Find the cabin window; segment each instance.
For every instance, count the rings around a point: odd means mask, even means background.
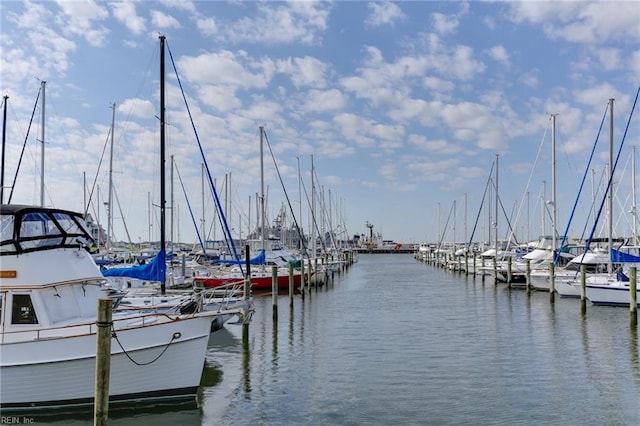
[[[31,296],[27,294],[13,294],[12,313],[12,324],[38,324],[37,317],[31,300]]]
[[[10,243],[14,237],[13,233],[14,231],[15,217],[12,215],[2,215],[0,218],[0,242],[4,243],[0,247],[0,251],[11,251],[15,250],[14,244],[5,244],[6,242]]]

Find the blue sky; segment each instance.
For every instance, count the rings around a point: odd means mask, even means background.
[[[159,33],[166,36],[211,173],[235,234],[244,236],[256,221],[255,195],[260,193],[259,126],[264,126],[284,184],[284,190],[265,146],[265,178],[268,218],[273,221],[287,196],[305,229],[309,228],[307,196],[299,197],[298,166],[309,198],[311,189],[311,155],[315,164],[317,203],[326,207],[325,221],[352,234],[368,233],[367,220],[386,239],[407,242],[468,239],[479,213],[492,164],[499,153],[498,194],[520,241],[542,234],[542,199],[551,200],[551,161],[550,114],[556,114],[556,182],[557,226],[565,229],[609,98],[614,98],[614,140],[617,153],[640,80],[640,7],[637,2],[286,2],[176,2],[172,1],[114,2],[73,1],[1,3],[1,47],[0,90],[8,99],[5,185],[11,185],[41,82],[46,81],[45,205],[82,211],[87,186],[100,185],[100,205],[108,196],[109,148],[99,168],[109,134],[112,102],[116,104],[112,176],[118,205],[114,207],[114,238],[126,241],[125,222],[132,241],[157,239],[157,208],[148,206],[159,202],[159,64]],[[182,241],[195,241],[195,228],[186,204],[188,199],[200,230],[203,209],[208,237],[212,237],[213,200],[209,190],[202,191],[202,158],[167,54],[167,155],[173,155],[187,195],[174,175],[175,232]],[[640,122],[635,111],[616,173],[615,232],[625,235],[633,229],[631,150],[640,140]],[[11,203],[40,204],[40,110],[38,105]],[[569,235],[578,237],[587,222],[595,192],[598,204],[609,149],[608,120],[602,132]],[[484,208],[474,239],[486,237],[489,225]],[[498,216],[499,235],[506,235],[506,218]],[[101,222],[106,220],[105,209],[100,207]],[[547,214],[545,234],[551,231]]]

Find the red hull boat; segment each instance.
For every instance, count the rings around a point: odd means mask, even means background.
[[[242,276],[235,274],[229,274],[227,277],[226,275],[213,277],[194,277],[194,284],[198,285],[200,283],[207,288],[213,288],[225,286],[243,281]],[[251,279],[251,288],[253,291],[268,290],[272,290],[272,275],[268,272],[265,273],[257,272],[252,274]],[[278,289],[289,289],[289,275],[288,272],[285,274],[277,274],[277,281]],[[293,275],[294,287],[299,287],[301,284],[301,275],[299,271],[295,271]]]

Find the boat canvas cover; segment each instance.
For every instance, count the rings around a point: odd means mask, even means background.
[[[160,250],[154,258],[149,262],[145,264],[128,267],[114,268],[110,268],[102,270],[102,274],[106,277],[111,276],[135,278],[150,281],[164,282],[166,274],[166,258],[164,250]]]
[[[623,252],[615,249],[611,249],[611,261],[617,263],[640,263],[640,256],[638,256]]]
[[[250,259],[250,264],[255,265],[262,265],[266,264],[266,255],[264,250],[261,250],[258,254]],[[213,261],[213,263],[230,264],[241,264],[239,265],[246,264],[244,260],[219,259]]]

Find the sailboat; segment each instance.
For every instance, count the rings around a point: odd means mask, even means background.
[[[81,214],[61,209],[33,206],[2,204],[0,210],[1,233],[0,244],[0,307],[2,314],[0,322],[0,405],[4,413],[14,410],[34,410],[48,408],[90,406],[94,402],[96,351],[96,321],[98,300],[107,297],[104,288],[105,279],[88,251],[94,241]],[[198,390],[212,323],[220,314],[210,311],[201,311],[197,305],[191,304],[190,309],[175,313],[142,312],[138,310],[114,312],[113,317],[110,365],[109,398],[113,404],[129,401],[194,398]],[[160,36],[161,58],[160,94],[161,125],[164,129],[164,36]],[[161,131],[161,171],[164,167],[164,132]],[[164,197],[162,193],[161,222],[164,226]],[[164,251],[164,231],[161,244]]]
[[[637,251],[634,253],[627,253],[626,256],[622,252],[614,250],[611,243],[612,237],[612,216],[613,196],[612,183],[614,171],[613,155],[613,109],[614,99],[609,99],[610,116],[610,175],[608,188],[609,214],[609,251],[610,255],[609,262],[609,273],[591,276],[586,278],[586,296],[592,304],[599,305],[624,306],[629,306],[631,298],[629,277],[625,275],[624,271],[620,268],[614,271],[612,267],[614,260],[619,261],[628,266],[632,264],[637,266],[640,265],[640,257],[637,252],[638,246],[634,247]],[[639,86],[629,120],[630,122],[640,91]],[[640,306],[640,288],[636,288],[636,297],[637,305]]]
[[[273,278],[272,267],[277,267],[277,288],[286,290],[289,286],[289,264],[297,260],[280,244],[279,240],[268,240],[266,234],[264,183],[263,153],[264,133],[264,126],[259,126],[260,138],[261,189],[261,219],[259,247],[259,252],[251,263],[258,267],[250,270],[251,290],[271,290],[273,285]],[[244,272],[241,267],[246,261],[239,260],[227,262],[236,265],[223,270],[219,270],[210,276],[204,276],[200,275],[193,278],[194,285],[212,288],[232,285],[244,281]],[[302,276],[300,270],[294,269],[293,274],[294,287],[301,286]]]

